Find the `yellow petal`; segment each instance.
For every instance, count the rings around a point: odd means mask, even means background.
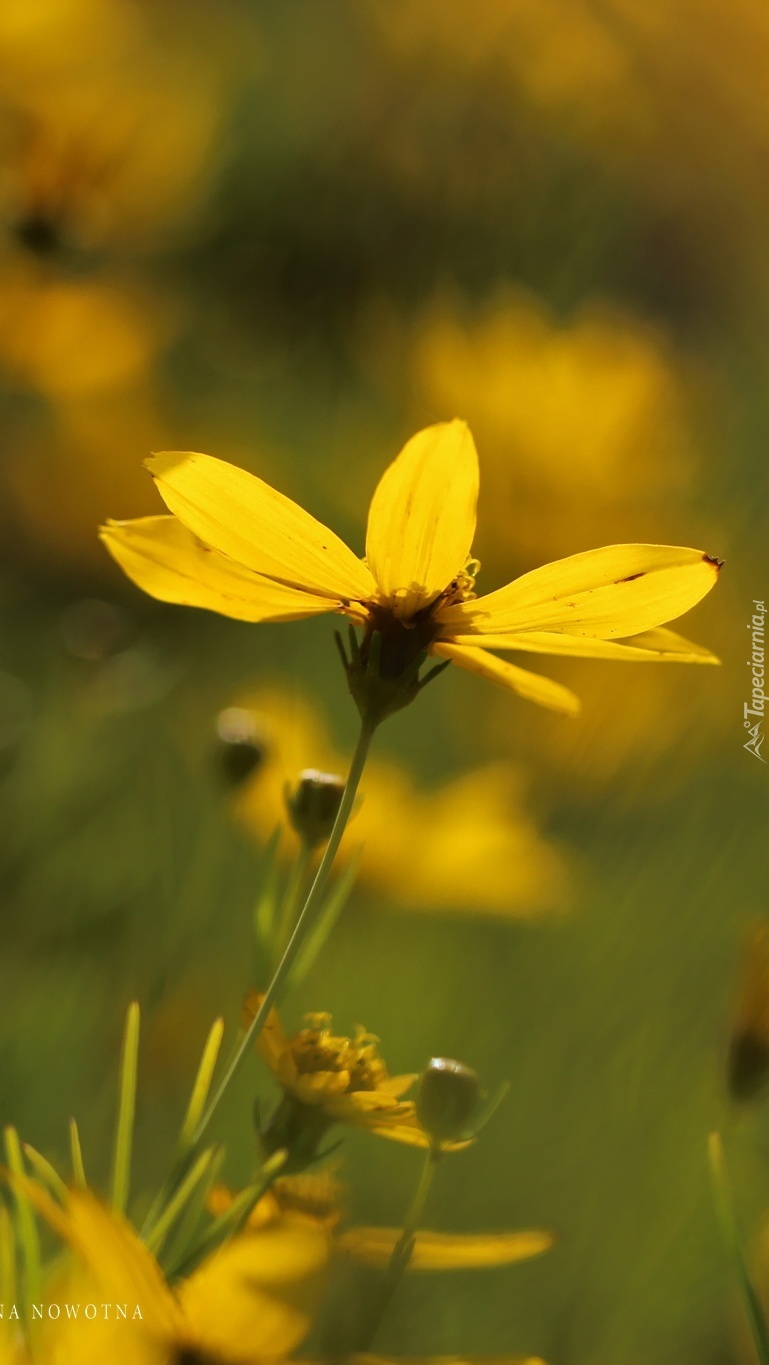
[[[379,1082],[378,1088],[380,1093],[384,1093],[399,1099],[414,1085],[419,1078],[419,1073],[410,1073],[389,1077],[384,1081]]]
[[[287,1039],[281,1024],[277,1011],[273,1005],[270,1010],[255,1042],[255,1046],[268,1068],[275,1076],[279,1075],[282,1062],[288,1051]],[[248,993],[242,1008],[242,1023],[246,1029],[255,1018],[263,998],[261,994],[253,990]]]
[[[293,1350],[306,1336],[319,1303],[329,1257],[329,1235],[318,1222],[296,1215],[287,1215],[276,1224],[240,1234],[212,1254],[194,1274],[177,1288],[188,1339],[200,1354],[230,1362],[252,1362],[261,1358],[282,1356]]]
[[[409,1265],[409,1270],[426,1271],[490,1267],[514,1263],[541,1255],[553,1245],[553,1235],[542,1231],[522,1231],[494,1234],[460,1235],[419,1231],[416,1236],[414,1248]],[[337,1244],[356,1260],[373,1267],[386,1266],[402,1230],[396,1228],[355,1227],[342,1234]]]
[[[279,584],[243,568],[215,550],[206,547],[175,516],[155,516],[120,522],[112,521],[100,529],[100,536],[112,556],[131,580],[147,594],[162,601],[207,609],[236,619],[254,622],[292,620],[334,610],[334,604],[328,599]]]
[[[359,1124],[372,1134],[404,1144],[426,1149],[431,1145],[431,1140],[418,1121],[411,1105],[411,1112],[405,1115],[389,1114],[385,1111],[369,1117],[367,1121]],[[446,1141],[441,1143],[441,1149],[446,1152],[456,1152],[464,1150],[474,1144],[474,1137],[459,1141]]]
[[[180,1329],[181,1317],[175,1300],[154,1258],[127,1221],[87,1191],[69,1190],[66,1208],[57,1204],[34,1181],[24,1181],[24,1189],[32,1204],[58,1235],[69,1244],[98,1283],[106,1301],[140,1305],[145,1330],[159,1338],[172,1339]]]
[[[349,1091],[336,1098],[327,1106],[329,1113],[333,1112],[340,1121],[369,1123],[370,1120],[377,1122],[381,1114],[393,1116],[411,1111],[410,1102],[401,1102],[394,1096],[382,1091]]]
[[[573,657],[635,661],[664,661],[712,664],[717,664],[721,661],[708,650],[665,628],[659,628],[618,641],[583,637],[556,631],[535,631],[493,635],[470,635],[453,637],[456,644],[476,646],[482,641],[484,648],[569,656]]]
[[[440,641],[431,648],[431,652],[451,660],[471,672],[487,680],[503,685],[526,699],[565,715],[576,715],[580,705],[578,698],[566,687],[548,678],[535,674],[497,658],[483,649]]]
[[[285,584],[338,602],[371,597],[375,586],[369,570],[337,536],[298,505],[250,473],[212,457],[192,452],[166,452],[155,455],[147,462],[167,507],[202,541],[244,567]]]
[[[441,614],[450,634],[505,634],[526,630],[557,630],[588,637],[609,638],[630,636],[645,632],[683,614],[701,600],[716,583],[720,564],[701,551],[683,547],[648,545],[617,545],[593,550],[542,566],[483,598],[445,609]]]
[[[322,1105],[331,1112],[331,1103],[337,1097],[347,1091],[350,1081],[349,1072],[318,1071],[320,1072],[299,1074],[290,1088],[301,1102],[311,1105]]]
[[[425,428],[410,439],[382,477],[373,496],[369,513],[366,548],[367,560],[383,596],[392,602],[396,615],[408,617],[438,596],[464,567],[470,553],[475,527],[479,477],[477,455],[472,435],[464,422],[456,420]]]

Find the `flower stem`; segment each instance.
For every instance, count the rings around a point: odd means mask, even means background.
[[[258,1010],[240,1041],[218,1086],[192,1136],[192,1145],[196,1145],[202,1137],[254,1041],[258,1037],[278,994],[292,967],[323,898],[331,870],[351,813],[368,754],[375,726],[363,721],[337,815],[327,844],[317,871],[282,956],[267,987]]]
[[[413,1254],[416,1237],[441,1153],[440,1146],[434,1145],[427,1150],[418,1184],[406,1215],[402,1231],[394,1246],[378,1293],[371,1311],[366,1320],[356,1351],[365,1353],[369,1351],[387,1309]]]
[[[297,856],[290,873],[283,900],[277,929],[273,960],[279,962],[288,944],[297,921],[297,914],[301,901],[302,894],[305,890],[311,865],[313,850],[306,840],[302,838]]]

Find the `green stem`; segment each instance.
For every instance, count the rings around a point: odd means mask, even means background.
[[[405,1218],[402,1231],[394,1246],[375,1302],[366,1320],[356,1351],[364,1353],[369,1351],[387,1309],[413,1254],[416,1236],[441,1154],[439,1146],[431,1146],[426,1154],[419,1181]]]
[[[238,1046],[192,1137],[193,1146],[199,1142],[263,1026],[279,992],[291,969],[324,895],[331,870],[351,813],[368,754],[375,726],[363,721],[336,819],[322,858],[288,943],[262,998],[261,1004]]]
[[[743,1252],[720,1133],[711,1133],[709,1141],[709,1156],[714,1195],[715,1208],[724,1246],[731,1259],[743,1301],[748,1322],[760,1365],[769,1365],[769,1330],[761,1301],[755,1287]]]
[[[297,922],[302,895],[305,890],[312,860],[313,850],[306,840],[302,839],[295,861],[290,872],[284,895],[276,937],[274,951],[275,958],[279,962],[285,951]]]

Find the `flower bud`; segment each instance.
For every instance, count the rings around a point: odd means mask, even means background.
[[[748,926],[744,937],[737,995],[729,1041],[727,1061],[727,1087],[732,1098],[741,1104],[760,1098],[769,1080],[769,923],[760,921]]]
[[[216,735],[215,764],[220,777],[228,789],[237,789],[260,767],[267,753],[267,746],[254,717],[247,709],[231,707],[221,711],[216,720]]]
[[[287,794],[286,801],[291,824],[302,840],[311,847],[326,842],[330,836],[341,802],[345,787],[345,781],[341,776],[311,769],[301,771],[295,789]]]
[[[480,1099],[480,1086],[476,1072],[458,1060],[446,1058],[431,1058],[421,1078],[416,1101],[416,1112],[420,1123],[427,1133],[437,1142],[461,1139],[465,1134]]]

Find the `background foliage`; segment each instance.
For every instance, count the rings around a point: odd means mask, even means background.
[[[158,509],[141,459],[154,448],[200,448],[260,472],[361,546],[366,503],[381,468],[416,427],[459,414],[472,423],[483,467],[479,552],[486,589],[545,560],[625,538],[697,545],[728,560],[720,587],[682,628],[724,658],[720,671],[556,660],[553,671],[583,696],[583,717],[570,723],[450,673],[378,737],[379,751],[428,791],[490,762],[507,765],[515,793],[500,818],[528,832],[518,859],[542,855],[528,882],[513,852],[480,851],[479,880],[512,887],[490,907],[467,876],[460,905],[433,888],[402,904],[381,872],[363,878],[324,957],[287,1010],[329,1009],[341,1027],[360,1021],[381,1036],[392,1070],[416,1070],[434,1052],[465,1058],[491,1086],[509,1077],[513,1093],[477,1147],[440,1172],[431,1218],[442,1229],[553,1226],[557,1249],[532,1265],[406,1287],[388,1323],[383,1348],[422,1352],[532,1350],[559,1365],[723,1365],[736,1358],[729,1296],[706,1183],[705,1134],[727,1121],[745,1221],[754,1226],[767,1199],[766,1126],[725,1118],[722,1073],[741,925],[766,907],[765,770],[742,750],[746,628],[754,598],[766,598],[767,404],[767,21],[759,0],[546,0],[478,0],[473,9],[426,0],[293,1],[5,0],[0,17],[0,391],[2,510],[0,704],[2,916],[1,1109],[40,1150],[63,1155],[68,1113],[79,1114],[92,1173],[105,1177],[119,1034],[127,1000],[137,995],[146,1011],[137,1185],[161,1174],[192,1066],[214,1013],[234,1024],[249,975],[250,918],[266,831],[235,812],[214,766],[214,716],[220,707],[277,687],[289,710],[311,691],[338,754],[348,752],[355,725],[326,621],[259,629],[149,602],[120,577],[95,540],[97,522]],[[352,1213],[368,1221],[396,1222],[414,1178],[413,1154],[353,1134],[345,1139]],[[268,1088],[255,1063],[224,1117],[234,1181],[249,1171],[252,1097]],[[394,809],[390,866],[407,886],[417,858]],[[435,835],[435,864],[451,857],[464,828],[462,805]]]

